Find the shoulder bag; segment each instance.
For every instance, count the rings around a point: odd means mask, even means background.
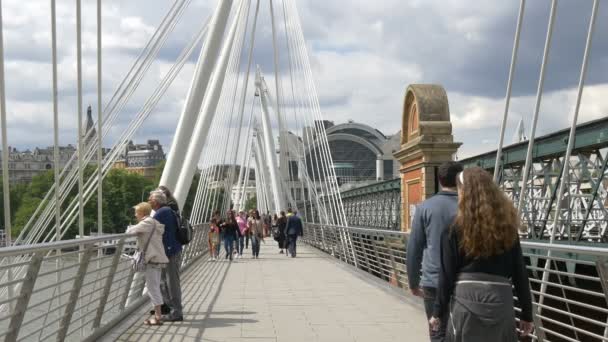
[[[137,250],[132,257],[132,269],[136,272],[141,272],[145,271],[146,264],[145,263],[145,254],[147,250],[150,243],[150,241],[155,231],[156,225],[156,220],[153,219],[154,223],[154,225],[149,237],[146,242],[145,246],[143,250]]]

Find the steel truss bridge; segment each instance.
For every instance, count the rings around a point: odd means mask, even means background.
[[[557,240],[565,242],[595,242],[608,243],[608,117],[578,125],[576,129],[575,143],[569,161],[569,169],[568,186],[562,200],[562,204],[558,218]],[[537,138],[533,152],[530,184],[523,199],[522,219],[525,225],[522,237],[541,240],[549,238],[555,213],[558,186],[563,173],[565,152],[568,144],[569,130],[565,129]],[[351,226],[370,227],[379,229],[400,230],[401,190],[400,179],[395,179],[365,186],[340,193],[344,203],[345,212]],[[502,189],[517,203],[521,193],[522,171],[526,158],[527,141],[504,147],[501,159],[498,180]],[[479,155],[460,160],[465,167],[479,166],[493,173],[496,163],[496,150]]]

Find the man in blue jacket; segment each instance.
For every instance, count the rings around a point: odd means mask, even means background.
[[[448,162],[441,165],[438,169],[438,177],[441,188],[440,192],[420,204],[416,209],[413,220],[407,247],[407,268],[410,291],[414,295],[424,298],[427,321],[431,317],[437,291],[441,253],[440,244],[442,232],[451,226],[457,213],[458,201],[456,183],[456,177],[464,169],[458,162]],[[431,341],[444,341],[447,319],[440,317],[441,326],[438,331],[429,330]]]
[[[296,258],[296,245],[297,237],[303,235],[303,228],[301,219],[297,215],[297,211],[292,212],[291,207],[288,210],[288,218],[287,222],[286,229],[288,240],[288,250],[291,257]]]
[[[176,235],[178,227],[178,221],[175,213],[167,204],[167,199],[163,192],[159,190],[155,190],[150,193],[148,201],[155,211],[154,218],[164,225],[163,243],[169,262],[165,268],[163,268],[161,276],[161,290],[164,302],[170,307],[171,311],[168,315],[163,316],[163,321],[183,321],[182,302],[181,298],[180,269],[182,245],[176,240]]]

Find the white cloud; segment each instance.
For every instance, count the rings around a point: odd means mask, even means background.
[[[517,9],[517,3],[505,1],[479,2],[474,6],[459,0],[411,1],[394,0],[372,1],[363,0],[297,1],[323,114],[328,119],[339,123],[351,119],[376,127],[387,135],[399,131],[404,91],[409,83],[444,83],[448,91],[456,139],[465,142],[460,154],[467,155],[495,148],[504,102],[500,95],[504,90]],[[49,8],[48,1],[3,1],[6,52],[7,108],[9,115],[9,144],[30,147],[52,143],[52,123]],[[130,1],[104,0],[103,33],[103,94],[106,103],[172,3],[162,0]],[[76,96],[75,21],[74,3],[58,2],[59,92],[64,142],[75,141]],[[170,37],[162,59],[157,60],[119,120],[119,127],[112,131],[114,138],[142,105],[171,65],[171,60],[192,36],[217,2],[200,0],[193,3]],[[194,66],[189,62],[137,135],[137,139],[158,138],[168,148],[189,87]],[[83,58],[84,104],[96,104],[95,3],[83,2]],[[566,127],[572,114],[575,92],[571,85],[548,92],[542,102],[539,134]],[[585,89],[579,122],[605,116],[608,111],[606,96],[608,85],[597,82]],[[508,129],[512,130],[522,116],[528,129],[535,96],[521,90],[512,102]],[[270,34],[270,22],[261,19],[257,42],[268,50]],[[271,64],[272,51],[260,51],[260,56],[269,60],[255,60],[260,64]],[[522,46],[521,65],[536,57]],[[268,3],[262,3],[260,15],[268,17]],[[20,134],[27,130],[40,132],[34,135]],[[573,64],[564,55],[559,62]],[[534,77],[525,69],[527,78]],[[287,86],[285,75],[282,82]]]

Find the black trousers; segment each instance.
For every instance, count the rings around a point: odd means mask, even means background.
[[[288,234],[288,249],[291,256],[292,257],[296,257],[296,244],[298,236],[294,234],[290,234],[289,236]]]
[[[427,320],[431,318],[437,292],[436,288],[432,287],[423,287],[424,297],[424,303]],[[448,314],[444,315],[444,317],[440,317],[440,327],[438,331],[432,331],[429,326],[429,334],[431,342],[441,342],[445,341]]]

